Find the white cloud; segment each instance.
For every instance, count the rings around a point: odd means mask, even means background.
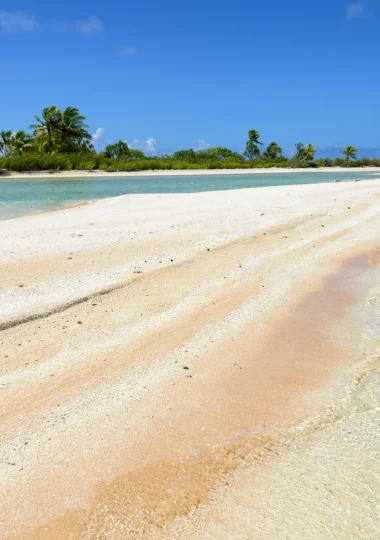
[[[153,153],[154,152],[156,151],[156,140],[153,138],[148,138],[145,143],[146,143],[147,149],[148,151]]]
[[[94,34],[102,32],[104,27],[103,23],[97,16],[92,16],[85,20],[61,19],[53,19],[49,21],[49,26],[54,30],[60,32],[68,32],[72,31],[84,34]]]
[[[9,12],[11,11],[0,10],[0,30],[7,33],[19,32],[28,31],[32,31],[39,27],[39,23],[33,16],[21,11],[17,11]]]
[[[145,140],[140,140],[136,138],[131,141],[133,142],[123,141],[132,149],[137,149],[141,150],[145,153],[154,155],[157,151],[156,147],[157,141],[152,137]],[[101,150],[108,144],[114,143],[110,140],[106,140],[105,137],[106,130],[100,126],[92,135],[92,141],[94,145],[97,150]]]
[[[96,149],[98,149],[100,145],[101,148],[102,146],[103,140],[105,132],[105,129],[101,127],[99,128],[97,128],[95,132],[92,136],[92,141]]]
[[[152,138],[149,138],[144,141],[138,140],[140,139],[135,139],[130,143],[127,142],[128,146],[133,149],[138,149],[150,154],[155,154],[156,152],[156,146],[157,142],[156,139]]]
[[[196,150],[203,150],[211,147],[211,145],[204,140],[205,139],[199,138],[197,142],[198,146],[197,145]]]
[[[98,141],[104,136],[105,130],[104,128],[100,127],[101,128],[97,128],[95,132],[92,136],[94,142]]]
[[[350,4],[346,6],[346,19],[351,20],[357,18],[363,17],[366,13],[366,3],[363,1],[359,1]]]
[[[125,56],[129,56],[135,54],[137,51],[136,47],[131,46],[129,47],[125,47],[120,50],[120,55]]]
[[[93,34],[97,33],[102,32],[103,28],[103,23],[99,18],[95,16],[91,16],[88,20],[80,21],[76,21],[75,24],[76,30],[80,33],[89,34]]]

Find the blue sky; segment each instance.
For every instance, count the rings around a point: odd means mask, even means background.
[[[143,2],[86,0],[55,3],[45,0],[36,2],[9,0],[0,6],[0,43],[2,71],[0,129],[25,129],[44,106],[55,104],[60,107],[77,106],[86,116],[98,148],[110,141],[122,139],[151,153],[162,153],[190,147],[227,146],[237,150],[243,150],[249,128],[259,129],[264,144],[276,139],[288,154],[296,141],[312,142],[323,149],[353,144],[361,148],[380,149],[379,105],[380,101],[380,48],[379,44],[380,0],[321,0],[314,2],[303,0],[241,0],[234,3],[218,0],[195,0],[191,3],[147,0]]]

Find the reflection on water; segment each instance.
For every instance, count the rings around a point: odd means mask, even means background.
[[[289,185],[332,182],[335,178],[344,181],[351,181],[355,179],[374,179],[378,177],[368,172],[323,172],[313,173],[308,171],[299,173],[285,173],[218,175],[134,177],[122,178],[111,177],[103,178],[83,178],[67,179],[61,178],[13,180],[0,179],[0,219],[6,219],[18,216],[54,210],[70,203],[93,200],[128,194],[171,193],[184,193],[225,190],[282,185]]]

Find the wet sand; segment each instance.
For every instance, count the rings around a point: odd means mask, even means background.
[[[340,318],[336,330],[344,328],[342,339],[344,343],[348,328],[353,332],[352,323],[356,326],[365,320],[359,347],[349,340],[345,365],[337,376],[321,391],[313,395],[313,407],[302,417],[285,425],[272,428],[272,439],[263,441],[261,452],[224,476],[210,493],[206,504],[198,505],[186,517],[175,520],[172,529],[159,538],[186,539],[275,539],[280,538],[377,539],[380,525],[379,501],[380,395],[380,300],[379,271],[371,275],[365,270],[367,257],[360,257],[345,264],[337,274],[328,280],[322,294],[311,295],[298,312],[306,317],[310,308],[307,326],[326,314],[323,308],[327,294],[334,302],[338,291],[339,309],[343,307],[342,296],[351,295],[360,280],[360,297],[367,286],[367,300],[354,310],[350,310],[351,316]],[[296,346],[299,339],[292,332],[281,335]],[[334,357],[328,349],[317,353],[328,353],[330,362]],[[355,359],[347,366],[349,358]],[[301,325],[300,330],[304,333],[305,327]],[[353,345],[357,352],[353,355]],[[317,332],[321,329],[317,323]]]
[[[203,194],[127,196],[41,216],[31,216],[0,223],[1,269],[1,360],[0,364],[1,502],[0,537],[28,538],[169,537],[232,538],[286,537],[286,527],[311,526],[309,519],[301,519],[286,490],[293,481],[307,514],[315,510],[314,532],[334,530],[334,505],[322,505],[316,489],[309,493],[298,477],[305,473],[318,488],[325,470],[321,461],[333,462],[336,454],[313,435],[328,432],[320,428],[327,413],[345,406],[345,393],[363,350],[367,325],[375,316],[380,217],[380,185],[375,181],[346,185],[289,186]],[[372,477],[367,477],[355,509],[364,516],[363,539],[375,528],[375,502],[366,502],[372,489]],[[358,462],[361,468],[372,459],[375,441],[370,434]],[[355,454],[349,441],[340,445],[349,457]],[[342,500],[343,513],[353,506]],[[320,449],[319,458],[304,458]]]

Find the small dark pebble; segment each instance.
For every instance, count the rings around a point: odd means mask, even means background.
[[[82,324],[82,321],[77,321],[77,324]]]
[[[183,366],[184,371],[185,370],[188,370],[190,368],[187,366]]]

